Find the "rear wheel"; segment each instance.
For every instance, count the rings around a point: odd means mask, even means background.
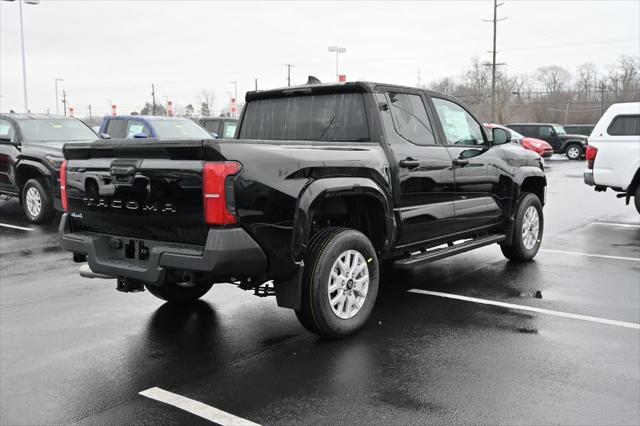
[[[565,153],[568,159],[573,160],[579,160],[582,156],[582,150],[580,146],[576,144],[571,144],[565,149]]]
[[[303,283],[301,308],[295,312],[302,325],[310,331],[328,338],[340,338],[350,335],[362,328],[372,312],[378,292],[379,272],[378,260],[374,249],[368,238],[360,232],[352,229],[332,228],[314,241],[306,260]]]
[[[510,245],[501,244],[501,250],[505,257],[511,260],[523,262],[532,260],[539,250],[542,239],[544,222],[541,202],[536,195],[529,193],[525,193],[519,200],[515,221],[513,224],[512,240]]]
[[[53,200],[43,180],[34,178],[35,179],[29,179],[22,188],[21,198],[23,210],[28,220],[33,223],[43,223],[49,221],[54,215]]]
[[[209,291],[213,284],[214,283],[200,283],[168,281],[160,286],[149,284],[145,284],[145,288],[153,295],[161,299],[172,303],[181,304],[186,304],[191,303],[197,300]]]

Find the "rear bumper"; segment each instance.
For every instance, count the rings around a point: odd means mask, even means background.
[[[546,150],[539,153],[541,157],[546,158],[548,158],[552,156],[553,154],[553,150]]]
[[[88,264],[93,272],[143,281],[149,283],[163,284],[167,270],[201,273],[217,278],[224,279],[231,277],[259,277],[267,274],[267,258],[257,243],[241,228],[210,228],[205,246],[188,245],[85,232],[70,232],[69,213],[64,213],[60,225],[61,244],[64,249],[76,253],[86,255]],[[133,249],[126,253],[125,246],[133,241]],[[141,259],[140,254],[141,247],[149,253]]]
[[[585,169],[583,173],[583,177],[584,183],[590,186],[594,186],[595,184],[593,174],[593,170],[591,169]]]

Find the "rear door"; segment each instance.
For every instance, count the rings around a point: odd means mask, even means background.
[[[496,223],[503,219],[501,207],[498,203],[498,186],[501,176],[508,168],[504,155],[498,147],[492,149],[484,133],[482,126],[465,107],[451,99],[432,97],[432,102],[438,117],[439,128],[446,143],[452,162],[453,175],[455,180],[455,194],[453,201],[455,212],[455,232],[466,232],[485,227]]]
[[[399,228],[398,246],[408,246],[435,239],[453,232],[454,212],[453,202],[454,192],[453,172],[451,166],[451,158],[445,147],[439,143],[434,128],[434,119],[427,109],[424,95],[418,91],[393,88],[376,93],[381,112],[381,116],[388,142],[396,162],[399,193],[399,203],[396,207],[396,213],[401,224]]]

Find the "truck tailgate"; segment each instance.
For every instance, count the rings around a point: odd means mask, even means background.
[[[208,228],[204,221],[202,187],[202,170],[204,161],[209,157],[213,160],[223,159],[214,149],[204,147],[202,141],[110,140],[103,142],[65,146],[64,151],[67,161],[67,180],[68,210],[71,215],[71,227],[74,232],[84,231],[136,238],[200,245],[204,244]]]

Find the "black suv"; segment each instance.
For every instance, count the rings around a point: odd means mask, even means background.
[[[506,126],[525,136],[540,139],[549,143],[552,147],[555,153],[563,153],[571,160],[578,160],[582,158],[586,152],[587,136],[576,134],[568,134],[562,125],[551,123],[518,123],[514,124],[509,124]]]
[[[19,197],[24,213],[30,222],[41,223],[51,219],[55,208],[62,211],[59,183],[59,170],[63,160],[62,146],[69,142],[90,142],[99,139],[93,130],[81,121],[73,118],[35,114],[0,114],[0,197],[4,198]]]

